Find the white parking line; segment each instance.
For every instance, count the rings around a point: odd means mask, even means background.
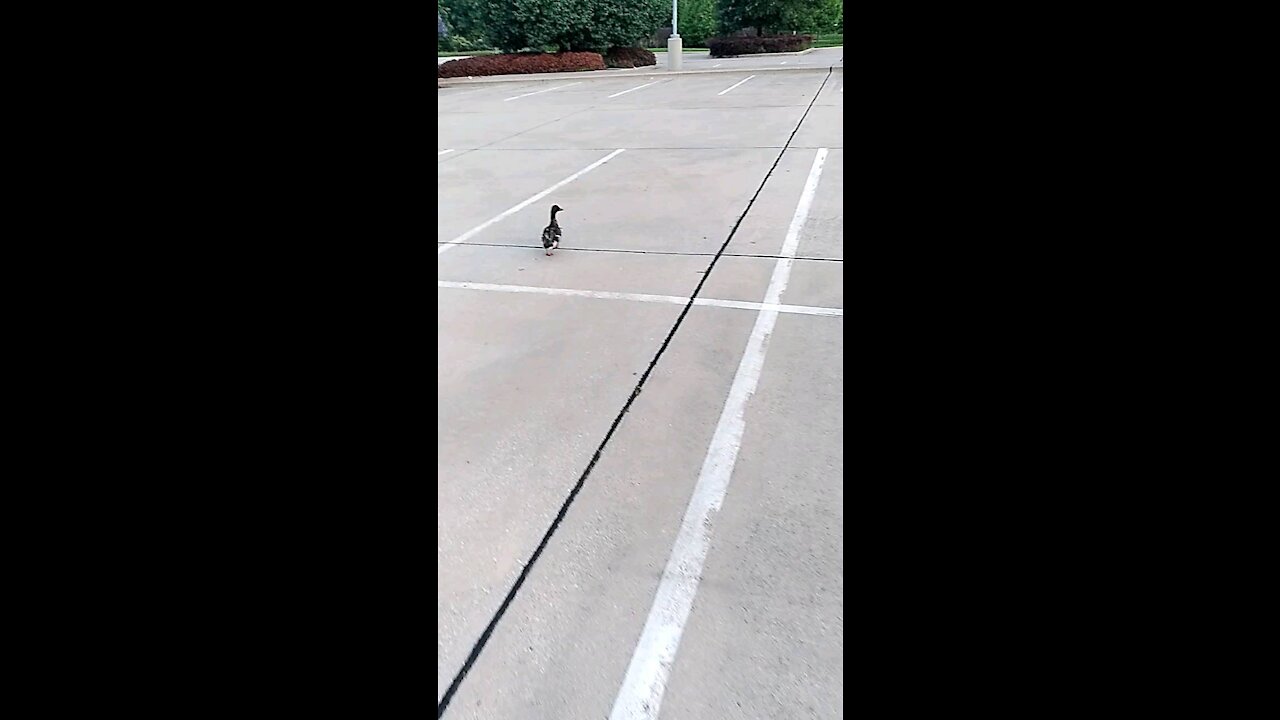
[[[720,64],[713,65],[713,69],[716,68],[720,67],[723,63],[718,63]]]
[[[758,315],[730,389],[649,614],[611,713],[610,720],[654,720],[657,716],[684,629],[694,602],[709,549],[715,516],[724,499],[744,434],[746,406],[757,386],[763,367],[769,339],[779,313],[765,306]],[[799,202],[766,293],[764,305],[776,305],[786,287],[802,229],[813,202],[827,149],[818,150]]]
[[[472,237],[486,228],[519,211],[533,203],[545,197],[557,189],[573,181],[607,162],[626,150],[620,147],[594,163],[525,200],[491,219],[475,227],[450,241],[449,243],[439,246],[438,255],[442,254],[464,241]]]
[[[504,99],[504,102],[529,96],[552,91],[579,84],[581,84],[581,81],[550,88],[511,97]]]
[[[655,81],[648,83],[616,93],[607,97],[609,99],[632,92],[657,83],[656,79]]]
[[[556,288],[448,281],[441,280],[437,282],[439,288],[464,289],[514,293],[520,293],[633,301],[637,302],[682,305],[688,304],[688,297]],[[765,309],[783,313],[831,317],[843,317],[843,308],[774,304],[704,298],[695,298],[693,305],[761,311]]]
[[[447,149],[438,152],[438,157],[447,153],[452,152],[455,150],[453,149]]]
[[[752,75],[722,91],[717,95],[723,95],[749,80],[755,77],[755,75]]]

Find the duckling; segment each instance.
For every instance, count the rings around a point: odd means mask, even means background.
[[[553,249],[558,249],[561,236],[561,229],[556,219],[556,213],[564,210],[559,205],[552,205],[550,213],[551,219],[549,225],[542,231],[542,242],[546,255],[551,256]]]

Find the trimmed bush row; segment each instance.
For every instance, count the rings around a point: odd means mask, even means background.
[[[617,68],[627,68],[656,65],[656,57],[654,53],[644,48],[632,47],[612,47],[605,53],[604,58],[608,67]]]
[[[599,53],[587,52],[541,53],[524,53],[480,56],[448,61],[438,66],[438,78],[479,76],[596,70],[605,69],[604,59]]]
[[[727,57],[751,54],[801,51],[812,47],[813,35],[785,35],[768,37],[731,37],[709,38],[706,43],[712,57]]]

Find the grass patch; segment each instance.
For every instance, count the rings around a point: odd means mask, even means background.
[[[837,33],[835,34],[824,34],[817,36],[812,47],[818,48],[835,47],[843,46],[843,34]]]

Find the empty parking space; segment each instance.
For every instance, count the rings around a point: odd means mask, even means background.
[[[527,151],[509,154],[478,150],[455,155],[451,161],[438,165],[438,242],[461,242],[471,239],[480,240],[475,231],[491,230],[485,238],[516,238],[519,226],[505,221],[517,207],[547,191],[566,187],[604,166],[617,155],[618,148],[611,151],[587,150]],[[522,232],[536,240],[542,226],[538,225],[532,232],[526,229]],[[524,213],[535,213],[538,209],[531,205]],[[550,203],[540,209],[544,215]]]
[[[688,620],[677,664],[662,705],[662,718],[692,720],[710,717],[780,718],[785,717],[843,718],[843,377],[843,325],[826,322],[824,318],[781,316],[772,337],[768,371],[764,373],[743,423],[746,427],[729,494],[716,518],[716,551],[708,556],[695,608]]]
[[[627,148],[665,148],[674,147],[699,148],[781,146],[800,119],[805,107],[775,107],[757,108],[748,116],[728,110],[686,109],[654,106],[645,109],[642,120],[619,116],[606,110],[589,109],[573,114],[554,126],[540,126],[494,144],[497,148],[562,147],[601,147],[625,138]]]
[[[460,98],[440,111],[445,114],[511,111],[513,106],[520,111],[531,108],[573,111],[585,109],[606,110],[658,107],[675,109],[718,108],[792,107],[798,104],[806,105],[823,84],[822,74],[806,73],[737,73],[692,74],[690,75],[636,74],[630,77],[572,83],[565,81],[546,81],[538,83],[510,83],[515,86],[502,91],[486,90],[483,94]]]
[[[443,288],[438,290],[438,466],[437,471],[438,523],[438,693],[442,693],[460,667],[599,443],[601,428],[607,428],[681,308],[638,303],[606,304],[584,299],[477,292]]]

